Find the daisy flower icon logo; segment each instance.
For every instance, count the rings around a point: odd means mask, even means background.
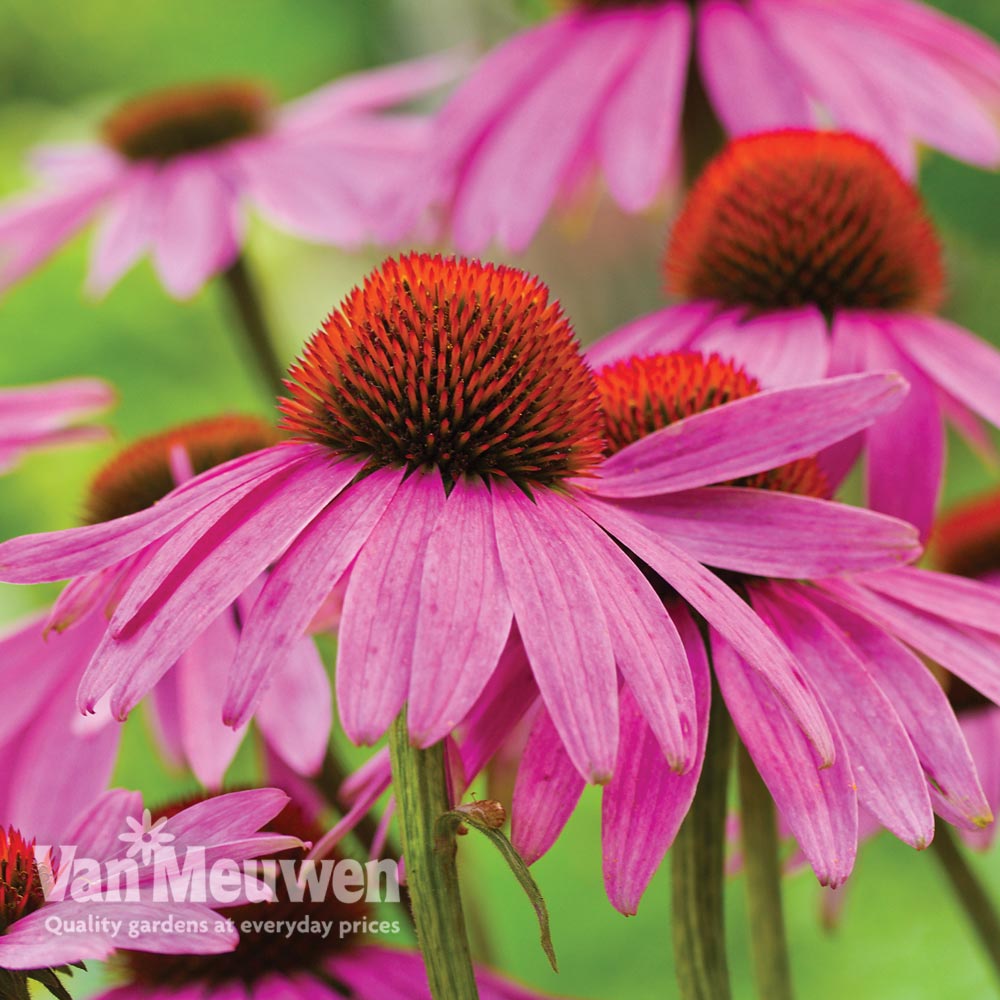
[[[163,817],[153,823],[150,810],[145,808],[140,821],[132,817],[125,817],[131,831],[120,834],[118,839],[130,845],[127,852],[127,857],[133,857],[141,853],[142,865],[149,865],[155,853],[175,839],[175,835],[164,830],[168,818]]]

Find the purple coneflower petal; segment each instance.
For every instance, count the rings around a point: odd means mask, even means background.
[[[618,740],[618,683],[611,637],[600,597],[589,575],[581,574],[579,557],[566,546],[570,538],[574,548],[595,549],[590,527],[581,523],[587,518],[571,501],[540,490],[534,503],[514,487],[497,484],[492,492],[496,538],[505,580],[517,622],[541,695],[575,765],[587,780],[604,783],[612,775]],[[539,516],[539,508],[546,514],[544,523]],[[560,524],[557,532],[552,526],[553,520]]]
[[[612,455],[603,465],[596,491],[604,497],[628,497],[647,496],[711,485],[779,467],[791,461],[814,455],[817,451],[874,422],[883,412],[897,405],[907,386],[903,379],[893,373],[874,373],[832,379],[806,386],[770,390],[692,416],[646,436]]]
[[[158,218],[152,238],[154,263],[158,274],[169,293],[184,300],[194,294],[210,276],[232,262],[239,250],[241,225],[237,192],[233,183],[222,174],[221,160],[205,157],[187,157],[165,168],[162,176]]]
[[[483,483],[458,479],[428,540],[421,583],[412,668],[409,682],[407,723],[415,745],[430,746],[451,732],[466,715],[486,685],[507,642],[514,614],[507,594],[495,537],[490,492]]]
[[[834,741],[824,713],[815,695],[801,675],[797,663],[788,650],[751,609],[726,583],[681,550],[647,529],[615,505],[585,498],[583,508],[614,537],[644,561],[672,587],[737,649],[739,653],[766,681],[795,718],[826,764],[834,761]]]
[[[110,859],[125,849],[118,835],[127,828],[127,818],[141,818],[143,807],[141,793],[122,789],[112,789],[97,797],[85,811],[71,819],[63,829],[63,843],[77,845],[77,856],[98,859]]]
[[[588,363],[594,369],[631,357],[682,350],[689,347],[693,338],[708,324],[712,322],[719,306],[711,302],[693,302],[681,304],[643,316],[619,328],[588,347],[585,352]]]
[[[714,109],[729,134],[741,134],[782,127],[811,127],[814,123],[813,114],[801,86],[783,56],[775,47],[751,10],[734,0],[709,0],[700,7],[697,33],[699,66]]]
[[[230,680],[223,715],[231,724],[242,725],[254,712],[270,671],[281,667],[293,646],[306,632],[311,620],[329,592],[339,581],[369,537],[399,487],[403,474],[402,470],[377,470],[349,487],[302,531],[269,575],[246,620]],[[342,463],[344,476],[353,471],[347,482],[360,470],[360,464]]]
[[[833,721],[830,727],[836,751],[836,764],[823,768],[813,749],[764,683],[742,662],[732,647],[713,631],[712,644],[714,670],[735,727],[773,797],[779,811],[822,885],[839,886],[852,871],[857,848],[858,804],[848,756]]]
[[[634,66],[610,97],[602,113],[598,139],[598,153],[609,188],[616,199],[627,211],[638,211],[648,206],[661,190],[677,140],[690,52],[691,16],[686,4],[668,3],[651,12],[646,25],[647,37]]]
[[[991,705],[963,712],[960,719],[961,728],[976,765],[986,800],[994,814],[1000,812],[1000,755],[996,752],[1000,742],[1000,710]],[[990,847],[996,840],[998,824],[994,822],[982,828],[971,830],[966,827],[962,832],[963,838],[974,848],[984,849]]]
[[[407,699],[417,624],[421,575],[430,534],[445,505],[446,496],[439,472],[430,473],[416,472],[400,484],[379,521],[364,544],[351,571],[345,599],[339,639],[336,678],[337,701],[344,731],[354,743],[372,744],[387,730]]]
[[[890,701],[836,630],[817,609],[794,600],[795,589],[786,590],[776,584],[752,585],[751,604],[772,627],[799,660],[828,706],[837,705],[837,722],[848,753],[860,801],[897,837],[919,850],[927,846],[934,837],[934,821],[929,792],[917,755],[901,720]]]
[[[678,601],[669,607],[684,643],[693,679],[697,711],[698,745],[693,767],[685,775],[678,775],[665,766],[660,747],[644,719],[645,711],[628,687],[621,692],[622,725],[618,764],[614,777],[602,794],[602,837],[604,882],[609,899],[618,910],[627,915],[636,913],[641,898],[680,828],[695,793],[704,758],[711,694],[710,673],[702,637],[690,615]]]
[[[719,568],[766,577],[810,578],[891,567],[919,557],[921,549],[914,529],[907,523],[870,511],[807,496],[736,487],[710,487],[656,497],[638,499],[617,503],[652,532],[661,534],[700,562]]]
[[[885,631],[826,597],[814,588],[797,587],[797,598],[816,607],[840,629],[842,637],[888,697],[904,725],[931,786],[932,801],[937,808],[946,807],[948,821],[966,828],[979,828],[990,814],[990,805],[983,793],[974,762],[958,721],[945,693],[926,666],[910,651]]]
[[[546,854],[558,838],[575,808],[586,784],[568,755],[550,714],[543,708],[538,714],[523,752],[517,775],[512,804],[512,843],[525,862],[530,865]]]

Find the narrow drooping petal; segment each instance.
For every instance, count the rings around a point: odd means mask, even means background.
[[[587,545],[590,535],[579,525],[584,516],[568,501],[541,490],[533,503],[515,488],[497,485],[493,491],[493,510],[497,544],[507,588],[517,623],[541,694],[574,764],[587,780],[605,782],[612,774],[618,739],[618,686],[611,638],[601,600],[589,576],[584,576],[573,553],[567,549],[564,539],[570,535],[581,545]],[[562,525],[559,533],[537,515],[536,504]]]
[[[716,567],[760,576],[810,578],[891,567],[913,560],[922,551],[911,525],[873,512],[807,496],[736,487],[711,487],[662,496],[623,501],[617,504],[652,531],[664,535],[698,561]]]
[[[463,719],[485,687],[508,640],[514,614],[506,590],[495,535],[490,494],[483,483],[459,480],[454,485],[428,541],[421,582],[412,671],[409,684],[407,720],[411,736],[419,745],[428,746],[443,738]]]
[[[898,517],[917,526],[923,539],[930,535],[941,487],[945,453],[944,426],[936,389],[923,373],[895,348],[873,323],[867,341],[869,368],[896,370],[907,379],[910,390],[897,408],[885,414],[868,429],[866,436],[868,454],[866,467],[868,502],[872,508]]]
[[[445,493],[439,473],[416,472],[402,483],[362,549],[352,569],[346,595],[338,648],[336,684],[338,706],[344,731],[355,743],[373,743],[383,734],[403,706],[409,688],[416,631],[420,581],[429,537],[445,505]]]
[[[223,174],[224,159],[218,163],[206,157],[203,161],[186,160],[165,169],[159,206],[160,213],[152,240],[154,260],[159,275],[166,289],[178,298],[187,298],[194,294],[211,275],[229,265],[237,254],[240,242],[240,223],[237,195],[231,180]]]
[[[995,751],[1000,742],[1000,713],[995,706],[990,705],[964,712],[960,721],[963,734],[976,764],[984,795],[994,815],[1000,812],[1000,756]],[[967,826],[962,830],[963,838],[974,848],[986,849],[994,845],[997,834],[997,823],[993,821],[984,827],[978,826],[973,830]]]
[[[519,766],[512,804],[512,843],[527,864],[532,864],[548,852],[560,835],[584,790],[585,782],[569,756],[548,712],[542,708],[533,726]]]
[[[909,650],[883,630],[831,600],[814,588],[798,587],[798,598],[818,607],[828,619],[840,628],[842,636],[892,703],[905,727],[931,786],[932,802],[948,809],[948,820],[967,828],[979,828],[990,816],[990,806],[977,777],[976,768],[958,722],[943,690],[926,666]]]
[[[225,707],[225,716],[237,725],[247,721],[254,709],[254,692],[260,693],[270,670],[280,667],[294,644],[300,640],[325,597],[341,578],[355,558],[394,495],[402,478],[402,470],[380,470],[350,488],[306,527],[269,575],[246,620],[237,656],[238,668],[232,672]]]
[[[773,633],[729,586],[681,550],[647,529],[613,504],[589,499],[584,505],[588,513],[611,534],[652,568],[736,648],[739,653],[763,678],[787,707],[811,742],[816,746],[820,759],[829,765],[834,759],[834,743],[826,717],[815,695],[801,676],[797,662]]]
[[[715,484],[775,468],[794,460],[806,457],[872,423],[879,415],[897,405],[906,385],[899,376],[889,373],[842,377],[807,386],[766,391],[690,417],[648,435],[612,455],[603,466],[598,493],[608,497],[648,496]]]
[[[666,766],[659,744],[644,720],[644,711],[628,688],[621,692],[622,727],[618,766],[602,797],[602,838],[604,883],[610,901],[621,913],[634,914],[651,879],[677,834],[695,793],[704,758],[711,693],[711,680],[703,639],[691,616],[679,602],[673,602],[670,610],[684,644],[693,679],[697,711],[697,753],[692,767],[686,774],[678,775]]]
[[[613,93],[602,111],[598,140],[598,153],[611,193],[627,211],[638,211],[648,206],[662,188],[677,140],[690,49],[691,17],[686,5],[674,2],[650,12],[647,28],[648,36],[631,70]]]
[[[730,645],[713,632],[712,639],[713,667],[735,727],[776,803],[778,809],[822,885],[840,886],[852,871],[857,846],[858,806],[848,755],[834,723],[830,727],[836,752],[836,763],[826,768],[766,685],[742,661]]]
[[[586,358],[595,370],[612,363],[632,357],[683,350],[689,347],[693,338],[712,320],[719,307],[709,302],[695,302],[679,305],[643,316],[613,331],[587,347]]]
[[[797,602],[792,591],[778,585],[754,585],[751,590],[752,604],[790,648],[829,707],[836,704],[838,727],[848,753],[859,799],[893,834],[920,850],[933,840],[934,821],[928,788],[915,751],[902,722],[892,704],[836,630],[817,609]]]
[[[715,111],[730,134],[741,134],[779,127],[810,126],[813,122],[813,115],[805,94],[782,54],[776,49],[750,9],[734,0],[710,0],[699,8],[698,37],[699,65]]]

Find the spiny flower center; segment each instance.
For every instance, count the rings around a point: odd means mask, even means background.
[[[193,474],[198,474],[232,459],[273,445],[278,439],[278,432],[264,420],[249,416],[231,415],[186,424],[162,433],[138,440],[121,452],[99,472],[92,483],[85,505],[85,523],[91,524],[115,519],[150,507],[178,486],[174,465],[179,453]]]
[[[540,281],[512,268],[466,260],[415,254],[386,262],[366,279],[325,322],[290,373],[290,398],[281,401],[285,429],[344,454],[368,459],[371,466],[437,467],[448,484],[463,476],[508,479],[526,488],[533,484],[549,485],[586,472],[601,460],[601,421],[592,375],[581,357],[571,326]]]
[[[131,981],[160,989],[198,984],[209,988],[236,982],[250,984],[266,977],[314,972],[323,975],[323,961],[356,945],[362,932],[341,934],[342,922],[359,925],[372,914],[365,902],[349,903],[339,900],[329,885],[322,899],[313,899],[308,892],[303,899],[294,902],[289,896],[284,878],[279,874],[276,880],[274,902],[250,903],[225,909],[222,913],[240,929],[240,940],[234,952],[213,955],[174,955],[126,952],[122,960]],[[305,815],[297,805],[291,803],[264,828],[272,832],[295,836],[304,842],[317,842],[325,831]],[[305,850],[284,852],[268,860],[294,862],[297,876]],[[267,933],[266,922],[271,922],[271,928],[301,927],[293,933]],[[188,800],[165,809],[161,814],[168,816],[196,800]],[[306,919],[311,929],[325,925],[333,928],[328,934],[306,932]]]
[[[607,366],[597,374],[597,382],[605,423],[605,437],[611,454],[654,432],[685,418],[758,393],[761,386],[742,369],[714,354],[706,358],[698,352],[677,352],[634,358]],[[826,498],[831,494],[825,477],[815,458],[806,458],[731,483],[721,484],[772,490]]]
[[[18,830],[10,827],[6,829],[0,828],[0,936],[17,920],[41,908],[45,901],[37,863],[34,854],[34,842],[27,841]]]
[[[813,304],[829,314],[838,309],[931,310],[941,302],[944,281],[939,242],[917,194],[878,148],[866,140],[847,134],[790,130],[734,140],[708,168],[692,190],[672,234],[665,265],[670,291],[690,299],[705,299],[756,310],[781,309]]]
[[[931,548],[937,568],[943,571],[973,578],[979,578],[1000,574],[1000,492],[994,491],[963,504],[941,518],[935,526]]]
[[[105,142],[130,160],[164,161],[211,148],[266,131],[272,103],[266,90],[254,83],[242,81],[224,81],[213,83],[164,89],[127,101],[104,121],[101,131]]]

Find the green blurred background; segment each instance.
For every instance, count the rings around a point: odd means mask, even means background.
[[[176,81],[235,74],[264,78],[281,97],[294,97],[341,73],[464,43],[483,44],[517,25],[515,3],[504,0],[152,0],[124,5],[120,0],[0,0],[0,195],[24,186],[23,153],[38,142],[85,137],[104,111],[124,95]],[[0,302],[0,386],[82,374],[102,375],[117,386],[121,401],[109,420],[123,442],[179,421],[227,410],[270,412],[266,398],[237,354],[225,301],[215,286],[184,305],[167,298],[144,263],[99,303],[81,293],[87,244],[83,237],[11,292]],[[821,929],[819,888],[807,872],[789,878],[787,902],[794,967],[801,997],[816,1000],[852,995],[862,1000],[954,1000],[995,995],[996,986],[933,862],[884,836],[864,848],[849,886],[842,922],[833,933]],[[534,986],[567,996],[639,1000],[676,996],[669,942],[669,878],[661,871],[634,919],[617,916],[603,897],[600,873],[599,794],[592,789],[557,848],[534,869],[550,906],[562,973],[551,974],[538,946],[533,914],[498,857],[474,836],[462,843],[465,878],[490,929],[498,966]],[[667,204],[643,218],[626,219],[606,204],[597,203],[549,225],[522,263],[547,278],[586,340],[662,302],[657,267],[669,215]],[[930,155],[921,182],[946,242],[953,291],[948,313],[978,333],[1000,343],[1000,178]],[[284,356],[290,358],[323,316],[384,252],[348,255],[302,244],[256,224],[249,249]],[[97,446],[33,457],[0,483],[0,536],[74,524],[88,477],[113,447]],[[128,724],[128,743],[117,780],[148,792],[153,801],[190,787],[188,778],[164,773],[150,749],[140,712]],[[751,997],[741,879],[728,885],[730,941],[736,996]],[[1000,477],[959,443],[952,446],[948,500],[976,492]],[[938,5],[1000,39],[1000,4],[995,0],[943,0]],[[10,621],[52,594],[51,589],[1,587],[0,622]],[[1000,854],[976,859],[976,866],[1000,899]],[[244,754],[234,776],[248,775],[252,755]],[[94,972],[80,995],[101,980]]]

